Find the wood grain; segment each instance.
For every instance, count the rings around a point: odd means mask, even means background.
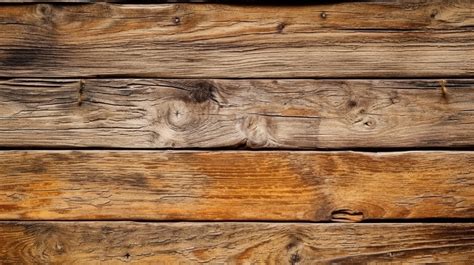
[[[0,147],[52,147],[181,148],[245,147],[254,148],[334,148],[395,147],[474,147],[474,80],[236,80],[167,80],[145,79],[56,80],[50,79],[12,79],[0,81]]]
[[[468,0],[455,1],[406,1],[299,6],[253,6],[198,4],[127,5],[101,4],[57,6],[44,4],[34,5],[0,6],[0,77],[45,77],[122,76],[227,78],[336,77],[405,77],[474,76],[474,33],[472,29],[474,22],[472,14],[473,2]]]
[[[470,224],[281,224],[255,223],[141,223],[119,222],[1,222],[0,227],[0,254],[3,264],[185,264],[370,264],[469,264],[474,258],[474,226]]]
[[[34,220],[38,219],[85,220],[248,220],[355,221],[371,219],[426,218],[474,218],[474,152],[412,152],[390,153],[324,152],[251,152],[243,151],[211,152],[173,151],[161,152],[139,151],[2,151],[0,155],[0,220]]]
[[[33,3],[63,3],[67,4],[72,3],[86,3],[97,2],[101,2],[102,0],[57,0],[0,0],[0,4],[14,4]]]

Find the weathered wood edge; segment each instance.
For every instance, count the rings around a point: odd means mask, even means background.
[[[0,81],[0,146],[7,148],[138,148],[153,149],[182,148],[228,148],[283,149],[433,148],[467,148],[474,145],[474,80],[470,79],[346,80],[320,79],[273,80],[191,79],[10,79]]]
[[[472,2],[466,1],[438,1],[431,4],[398,2],[401,4],[345,3],[334,5],[296,6],[291,7],[182,4],[152,5],[123,5],[103,4],[58,6],[44,5],[1,6],[0,29],[4,33],[0,41],[0,77],[70,77],[103,76],[140,77],[237,78],[368,77],[473,77],[474,67],[468,55],[474,51],[472,44],[474,22],[469,12]]]
[[[474,218],[474,152],[420,152],[380,153],[340,152],[262,152],[231,151],[219,152],[173,151],[160,152],[150,151],[1,151],[0,156],[0,219],[49,220],[212,220],[338,221],[348,222],[377,219]]]
[[[87,263],[114,264],[130,263],[151,264],[241,263],[264,264],[359,264],[402,263],[419,264],[434,263],[469,264],[474,258],[474,224],[399,224],[395,223],[383,224],[316,224],[234,223],[149,223],[115,222],[0,222],[0,256],[5,264],[45,264],[83,264]]]

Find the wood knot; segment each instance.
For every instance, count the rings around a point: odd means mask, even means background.
[[[301,256],[297,253],[295,253],[291,255],[290,258],[290,263],[291,265],[295,265],[299,263],[301,260]]]
[[[359,115],[355,118],[354,123],[355,124],[361,128],[365,129],[363,130],[369,129],[371,130],[376,128],[377,124],[377,120],[374,117],[370,116],[367,114],[365,109],[361,109],[359,112]]]
[[[55,26],[55,13],[51,5],[47,4],[41,4],[37,7],[36,11],[38,15],[42,22],[42,27],[46,27],[51,28]]]
[[[167,120],[166,118],[167,123],[173,131],[184,131],[188,130],[198,123],[199,123],[198,114],[197,116],[195,112],[199,110],[195,108],[182,101],[173,101],[175,102],[170,102],[167,111]]]
[[[359,222],[363,220],[364,216],[362,212],[356,210],[348,209],[344,209],[338,209],[331,212],[331,221],[338,222]]]
[[[374,128],[376,124],[375,120],[374,120],[370,118],[368,120],[364,121],[364,126],[368,128],[372,129]]]
[[[244,119],[241,125],[242,132],[243,132],[246,138],[245,146],[252,148],[258,148],[268,146],[270,143],[270,137],[268,129],[271,125],[269,120],[265,116],[255,115],[251,115],[244,118]]]
[[[357,106],[357,102],[353,100],[349,100],[347,103],[347,104],[349,108],[353,108]]]
[[[202,103],[211,100],[215,100],[214,96],[215,88],[213,84],[209,82],[202,81],[196,83],[189,87],[191,101],[198,103]]]
[[[291,250],[299,246],[300,244],[300,239],[297,237],[291,237],[290,241],[287,245],[286,248],[287,250]]]
[[[48,4],[40,4],[37,6],[37,10],[38,14],[43,15],[41,16],[46,16],[48,17],[52,15],[52,9],[50,5]]]

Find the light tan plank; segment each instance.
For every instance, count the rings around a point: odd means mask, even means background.
[[[178,148],[242,147],[259,148],[355,148],[378,147],[474,147],[474,80],[362,80],[167,80],[145,79],[85,80],[51,80],[13,79],[0,81],[0,146],[15,147],[35,146],[44,147],[57,146],[80,147]]]
[[[1,222],[0,227],[0,252],[3,264],[174,264],[351,264],[469,264],[474,258],[474,226],[469,224],[299,224],[237,223],[173,223],[84,222],[78,223],[48,222]]]
[[[359,221],[369,219],[406,218],[474,218],[474,152],[353,153],[349,152],[212,152],[88,151],[2,151],[0,155],[0,219],[64,219],[114,219],[127,220],[136,219],[159,220],[256,220]]]
[[[290,6],[252,6],[196,4],[132,5],[101,4],[60,6],[48,5],[0,6],[0,77],[22,77],[129,76],[172,77],[239,77],[403,77],[473,76],[474,32],[470,29],[474,24],[472,13],[473,2],[468,0],[456,1],[407,1],[368,3],[346,3],[330,5]]]

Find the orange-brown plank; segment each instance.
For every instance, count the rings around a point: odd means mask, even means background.
[[[412,152],[390,153],[326,152],[248,152],[244,151],[210,152],[93,151],[2,151],[0,155],[0,219],[64,219],[95,219],[200,220],[253,220],[358,221],[366,219],[411,218],[474,218],[474,152]]]

